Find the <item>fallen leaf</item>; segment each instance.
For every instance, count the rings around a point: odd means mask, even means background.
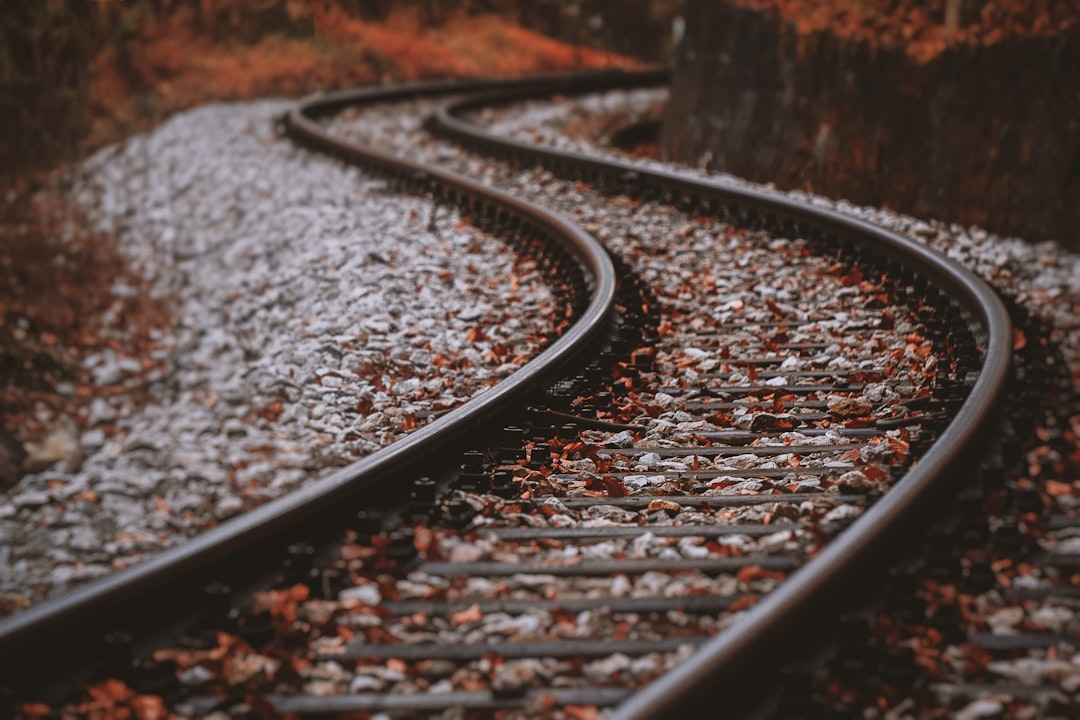
[[[623,497],[627,495],[625,487],[619,480],[614,477],[609,475],[598,477],[590,477],[586,482],[586,488],[590,490],[601,491],[605,496],[612,497]]]
[[[481,621],[483,616],[478,604],[474,604],[466,609],[452,614],[450,619],[452,626],[458,626],[464,624]]]
[[[749,595],[744,595],[732,602],[728,609],[729,610],[735,612],[748,609],[756,604],[758,600],[757,596]]]
[[[272,402],[259,413],[263,418],[271,422],[275,422],[284,410],[284,405],[280,402]]]
[[[95,702],[125,702],[134,696],[135,693],[122,681],[114,679],[109,679],[88,688],[88,693]]]
[[[563,709],[563,713],[574,720],[596,720],[599,716],[598,709],[594,706],[567,705]]]
[[[1044,487],[1047,494],[1053,497],[1057,497],[1071,494],[1073,491],[1071,484],[1054,480],[1045,480]]]
[[[868,415],[873,410],[873,405],[869,402],[847,397],[833,397],[828,399],[827,406],[828,412],[833,415],[840,418],[854,418]]]
[[[740,569],[736,574],[736,578],[739,582],[748,583],[761,579],[781,580],[784,576],[783,572],[766,570],[760,566],[752,565]]]
[[[683,507],[675,502],[668,500],[660,499],[652,500],[647,507],[647,512],[662,511],[679,513]]]

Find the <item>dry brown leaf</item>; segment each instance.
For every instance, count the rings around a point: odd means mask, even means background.
[[[138,720],[162,720],[169,716],[167,709],[162,698],[158,696],[150,695],[138,695],[131,700],[130,704]]]
[[[478,604],[474,604],[466,609],[452,614],[450,619],[452,626],[457,626],[482,620],[483,616]]]

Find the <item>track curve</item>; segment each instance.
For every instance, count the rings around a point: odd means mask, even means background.
[[[460,116],[493,105],[533,97],[526,88],[480,94],[438,111],[428,125],[430,130],[493,156],[521,163],[534,162],[560,175],[586,178],[606,188],[640,196],[668,197],[681,204],[704,203],[704,207],[734,205],[749,208],[749,223],[764,221],[764,226],[793,222],[833,237],[873,248],[935,280],[936,284],[971,313],[971,321],[985,332],[983,366],[962,407],[929,452],[883,498],[778,589],[749,611],[744,621],[720,634],[688,660],[622,704],[611,717],[623,720],[670,717],[672,712],[692,711],[703,696],[716,693],[725,678],[743,678],[747,658],[774,647],[785,631],[819,604],[828,592],[884,553],[884,546],[915,519],[957,474],[976,457],[983,440],[996,421],[995,413],[1004,396],[1010,374],[1012,339],[1011,321],[1004,305],[991,288],[971,272],[934,251],[896,234],[842,214],[769,194],[641,167],[632,163],[530,145],[494,135]],[[554,82],[543,94],[581,92],[578,84]]]
[[[9,658],[24,652],[28,660],[18,672],[32,674],[49,658],[35,651],[63,638],[66,643],[82,628],[116,614],[129,604],[143,602],[148,595],[207,571],[245,548],[251,548],[334,507],[344,499],[402,472],[418,457],[429,456],[514,404],[554,377],[594,344],[609,322],[614,300],[615,272],[610,259],[598,242],[573,223],[532,204],[482,186],[458,176],[397,158],[372,147],[343,143],[324,133],[312,119],[346,104],[387,101],[403,97],[438,95],[493,86],[491,81],[426,83],[319,96],[303,103],[281,121],[293,139],[391,178],[422,194],[438,193],[446,200],[470,209],[527,223],[575,258],[581,269],[588,296],[570,329],[511,377],[399,441],[337,471],[296,492],[237,517],[147,561],[0,621],[0,650]]]
[[[942,256],[903,237],[840,214],[757,191],[740,189],[626,163],[543,149],[493,136],[459,117],[471,110],[520,98],[655,84],[666,80],[665,72],[605,73],[503,83],[480,81],[432,83],[330,94],[308,99],[282,119],[283,130],[300,143],[362,166],[406,188],[472,210],[481,222],[526,222],[564,247],[587,281],[589,300],[581,302],[574,326],[504,384],[485,393],[393,445],[322,480],[299,493],[256,510],[144,564],[0,623],[0,648],[12,653],[50,642],[77,625],[95,619],[107,604],[112,610],[231,559],[239,546],[250,549],[287,527],[295,527],[416,462],[417,458],[462,438],[475,424],[490,420],[569,367],[597,345],[612,317],[616,293],[615,270],[605,250],[577,225],[526,202],[439,169],[394,157],[377,148],[359,146],[332,136],[315,121],[352,105],[476,91],[483,92],[434,116],[431,130],[512,162],[542,164],[558,174],[584,180],[612,192],[665,200],[701,214],[730,218],[752,229],[784,228],[810,238],[825,248],[839,248],[900,272],[922,277],[965,323],[979,345],[977,377],[949,377],[949,391],[958,405],[951,421],[915,465],[880,500],[735,624],[702,644],[691,658],[626,700],[614,711],[617,718],[670,717],[673,713],[698,711],[700,700],[743,680],[748,669],[829,593],[883,553],[885,544],[919,522],[919,514],[951,484],[950,476],[963,473],[992,424],[1009,375],[1012,334],[1007,313],[993,291],[972,274]],[[296,712],[309,712],[297,701]]]

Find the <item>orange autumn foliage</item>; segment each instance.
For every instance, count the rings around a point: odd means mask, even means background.
[[[308,38],[272,32],[251,40],[217,39],[200,30],[194,9],[182,6],[169,16],[140,18],[127,47],[107,46],[95,57],[89,96],[95,119],[86,145],[97,146],[167,115],[209,101],[246,100],[268,96],[298,96],[315,91],[374,83],[461,76],[516,76],[602,67],[632,67],[635,61],[607,53],[568,45],[522,28],[501,16],[449,13],[443,22],[429,26],[411,6],[394,6],[384,20],[376,22],[352,16],[334,3],[300,3],[295,12],[314,29]],[[248,4],[236,0],[204,0],[201,15],[233,13],[243,25]]]
[[[161,697],[150,695],[142,695],[137,693],[120,680],[109,679],[86,687],[86,696],[81,703],[66,706],[63,713],[64,717],[110,718],[121,720],[127,719],[138,720],[163,720],[170,716]],[[29,711],[29,717],[40,717],[37,712],[42,706],[23,706],[23,712]]]
[[[1080,3],[1075,0],[997,0],[993,2],[965,3],[963,16],[955,27],[946,27],[947,0],[862,0],[858,2],[834,2],[830,0],[733,0],[735,4],[773,12],[792,23],[801,35],[824,31],[893,48],[902,48],[916,62],[927,62],[949,47],[964,45],[990,45],[1012,37],[1049,37],[1076,28],[1080,22]]]

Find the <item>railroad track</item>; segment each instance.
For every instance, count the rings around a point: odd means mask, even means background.
[[[376,712],[426,716],[454,707],[468,712],[583,717],[609,707],[613,717],[665,717],[746,684],[775,650],[795,638],[824,603],[888,555],[889,545],[918,529],[933,502],[955,492],[989,434],[1008,379],[1012,334],[1005,307],[976,277],[921,246],[858,220],[765,194],[494,138],[461,118],[472,109],[516,98],[662,82],[662,73],[604,74],[502,84],[442,83],[332,94],[305,102],[281,121],[289,137],[383,176],[403,190],[460,207],[477,224],[538,261],[562,298],[564,319],[544,352],[512,377],[391,446],[299,492],[227,523],[149,562],[0,623],[4,656],[23,656],[13,688],[99,656],[90,682],[116,676],[195,715],[216,710],[311,715]],[[512,166],[542,165],[560,215],[442,169],[337,137],[318,121],[353,106],[484,91],[433,116],[431,129]],[[610,222],[583,218],[585,204],[621,206]],[[39,651],[60,641],[75,649],[60,658]],[[103,628],[123,627],[102,645]],[[555,187],[554,174],[580,183]]]
[[[1012,299],[1007,303],[1021,341],[1014,352],[1015,373],[1002,410],[1007,419],[999,444],[988,452],[978,472],[964,483],[950,512],[938,520],[865,600],[844,614],[835,638],[782,669],[783,682],[763,716],[824,714],[875,717],[888,708],[905,717],[1075,717],[1080,710],[1080,625],[1077,621],[1078,523],[1074,486],[1080,473],[1076,439],[1080,405],[1065,357],[1051,341],[1026,342],[1026,338],[1051,338],[1053,329]]]

